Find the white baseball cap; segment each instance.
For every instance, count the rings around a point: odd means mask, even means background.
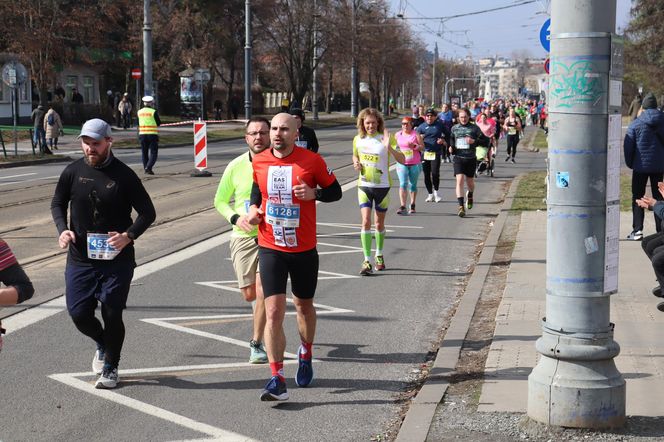
[[[148,95],[143,97],[142,100],[145,103],[150,103],[154,101],[154,97]]]

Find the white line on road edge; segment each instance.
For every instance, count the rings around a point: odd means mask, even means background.
[[[30,182],[43,180],[54,179],[59,178],[59,174],[58,176],[53,176],[38,178],[31,179],[25,180],[21,180],[20,183],[25,183]],[[0,186],[5,186],[13,184],[17,184],[17,182],[10,182],[8,183],[0,183]]]
[[[52,300],[9,317],[3,319],[4,326],[7,328],[7,335],[61,312],[65,309],[66,305],[64,296],[60,296]]]
[[[35,172],[31,172],[33,173],[27,173],[15,175],[4,176],[0,177],[0,179],[7,179],[20,177],[27,176],[36,175],[37,173]]]
[[[197,432],[205,434],[214,438],[226,441],[243,441],[247,442],[256,440],[243,435],[208,425],[163,409],[119,394],[108,390],[99,390],[94,388],[88,383],[80,380],[68,374],[54,374],[49,376],[50,378],[82,391],[127,407],[146,414],[156,417]]]

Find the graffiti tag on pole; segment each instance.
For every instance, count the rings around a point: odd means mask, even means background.
[[[559,61],[554,61],[551,65],[551,71],[549,89],[549,94],[556,107],[569,108],[582,104],[596,106],[607,93],[606,86],[602,81],[603,75],[598,69],[598,66],[593,61],[581,60],[568,65]]]

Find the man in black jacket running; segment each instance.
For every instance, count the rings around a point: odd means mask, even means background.
[[[115,388],[118,382],[118,366],[125,333],[122,317],[135,267],[134,241],[152,224],[156,216],[152,201],[135,172],[114,156],[111,150],[112,141],[110,125],[99,118],[86,121],[79,136],[84,157],[68,165],[60,176],[51,205],[51,210],[59,235],[58,241],[61,248],[69,248],[65,273],[67,309],[77,329],[95,341],[97,346],[92,365],[93,372],[101,375],[95,384],[95,388]],[[95,316],[95,309],[100,301],[104,326]],[[132,208],[138,213],[136,220],[132,220]],[[67,223],[67,209],[72,209]]]

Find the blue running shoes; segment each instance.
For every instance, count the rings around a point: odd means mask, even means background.
[[[286,401],[289,397],[286,386],[286,383],[279,378],[279,376],[273,376],[268,382],[262,392],[260,397],[262,401]]]
[[[302,353],[303,349],[300,345],[298,352],[298,367],[295,378],[296,384],[300,387],[305,387],[309,386],[313,379],[313,374],[312,359],[302,359]]]

